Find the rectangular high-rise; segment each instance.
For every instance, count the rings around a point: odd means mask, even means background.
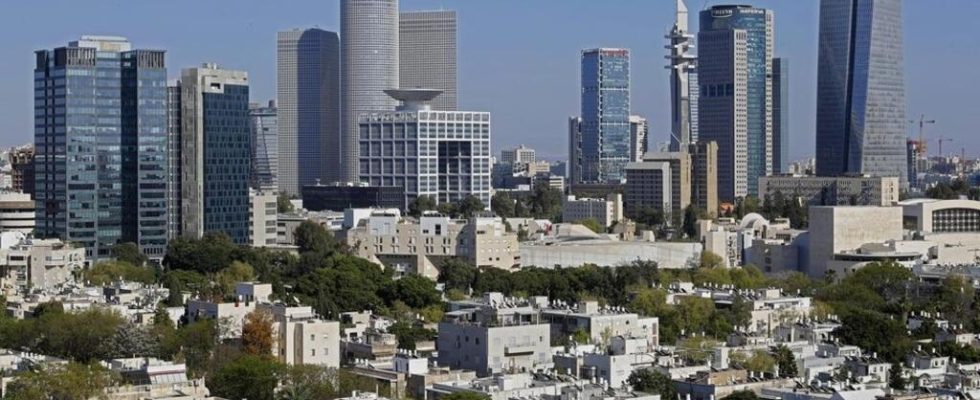
[[[422,11],[402,12],[399,16],[399,83],[401,88],[422,88],[439,90],[443,92],[430,103],[434,110],[453,111],[457,109],[457,21],[456,12],[451,10],[441,10],[439,11]]]
[[[772,63],[774,48],[774,16],[772,11],[748,6],[723,6],[712,7],[700,13],[698,69],[699,92],[699,139],[718,142],[719,194],[722,201],[733,201],[737,198],[756,194],[758,177],[771,174],[773,158],[773,104]]]
[[[819,176],[836,176],[846,174],[863,174],[899,177],[902,187],[907,185],[907,140],[901,0],[820,0],[820,13],[817,90],[816,171]]]
[[[772,174],[778,174],[784,173],[788,167],[789,157],[789,60],[785,58],[773,58],[773,75],[772,79],[773,87],[772,91],[773,117],[773,151]]]
[[[134,50],[126,38],[110,36],[84,36],[65,47],[37,51],[34,75],[35,98],[36,230],[38,236],[59,238],[84,245],[88,257],[95,259],[111,257],[112,247],[123,242],[138,243],[142,252],[153,258],[162,258],[167,245],[167,215],[166,180],[169,173],[167,161],[166,76],[163,50]]]
[[[342,96],[341,157],[341,181],[354,182],[359,180],[359,119],[364,114],[393,110],[399,103],[385,94],[384,90],[399,88],[399,19],[398,0],[340,0],[341,44],[341,92]]]
[[[251,104],[249,108],[249,124],[251,132],[252,152],[252,165],[250,183],[252,188],[264,193],[274,193],[278,188],[278,113],[278,109],[275,101],[270,101],[268,105],[263,107],[257,104]]]
[[[278,171],[277,176],[279,191],[289,195],[299,195],[302,186],[323,182],[334,182],[342,179],[340,69],[340,43],[338,33],[312,28],[277,32]]]
[[[181,115],[180,111],[181,103],[181,90],[178,79],[167,84],[167,124],[168,146],[167,162],[169,172],[167,182],[167,194],[168,236],[171,240],[181,235],[181,143]]]
[[[633,115],[629,117],[630,125],[630,162],[637,162],[641,161],[648,148],[647,137],[649,128],[647,119],[640,116]]]
[[[621,183],[625,178],[624,168],[631,158],[630,125],[630,55],[628,49],[612,48],[598,48],[581,51],[581,150],[582,182]]]
[[[627,179],[624,192],[623,203],[625,214],[629,217],[634,218],[645,209],[651,209],[663,212],[666,222],[672,224],[679,224],[684,211],[691,202],[691,155],[685,150],[678,152],[654,153],[646,155],[642,161],[630,163],[626,168]]]
[[[491,187],[490,112],[446,111],[432,110],[427,104],[439,91],[422,89],[387,90],[386,92],[405,103],[394,110],[361,115],[359,131],[360,170],[360,182],[373,186],[404,188],[406,206],[420,196],[428,196],[440,203],[454,202],[475,195],[486,207],[490,205]]]
[[[220,69],[216,64],[205,64],[201,67],[183,69],[180,82],[181,146],[182,236],[200,237],[207,232],[221,232],[227,234],[235,243],[246,244],[250,236],[250,223],[251,203],[249,197],[249,182],[251,167],[251,133],[249,127],[249,88],[247,72]]]

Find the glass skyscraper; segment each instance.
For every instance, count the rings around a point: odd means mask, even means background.
[[[832,176],[855,173],[899,177],[902,187],[907,186],[907,135],[901,0],[821,0],[820,9],[817,96],[816,168],[817,175]]]
[[[631,159],[630,104],[630,56],[628,49],[599,48],[582,51],[581,58],[581,178],[581,182],[619,183],[625,180],[624,168]]]
[[[773,147],[772,174],[778,174],[786,173],[789,161],[789,81],[789,60],[785,58],[773,58],[773,91],[773,113]]]
[[[718,156],[719,171],[718,180],[720,198],[725,201],[732,201],[739,197],[757,194],[758,178],[772,173],[773,151],[773,103],[772,64],[774,49],[774,14],[769,10],[746,6],[734,6],[722,5],[700,12],[699,52],[698,56],[699,112],[698,140],[716,141],[719,147]]]
[[[85,246],[87,255],[95,259],[110,257],[113,246],[125,242],[135,243],[151,258],[162,259],[168,240],[167,217],[167,97],[164,52],[155,50],[133,50],[126,38],[103,36],[84,36],[65,47],[37,51],[34,79],[35,93],[36,203],[36,231],[39,236],[56,237]]]
[[[281,192],[291,195],[299,195],[302,186],[314,184],[318,181],[326,183],[341,180],[341,164],[340,43],[338,33],[312,28],[279,32],[277,36],[278,157],[278,187]]]
[[[249,87],[246,72],[221,69],[216,64],[206,64],[202,67],[183,69],[180,82],[181,148],[182,236],[199,237],[206,232],[223,232],[238,244],[248,244],[250,233],[250,213],[249,184],[252,156],[249,123]]]

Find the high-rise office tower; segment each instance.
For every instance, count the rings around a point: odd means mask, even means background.
[[[694,71],[696,57],[688,53],[689,49],[693,47],[693,35],[688,30],[688,12],[683,0],[677,0],[675,23],[671,31],[666,37],[670,41],[666,47],[670,50],[668,57],[670,63],[667,67],[671,72],[671,128],[670,151],[679,151],[693,141],[691,129],[691,102],[689,74]]]
[[[391,111],[366,114],[359,119],[360,175],[360,182],[383,187],[393,186],[404,188],[406,206],[422,195],[430,196],[439,203],[454,202],[469,196],[477,196],[486,206],[490,204],[491,187],[490,112],[433,111],[427,103],[439,95],[439,91],[428,89],[394,89],[385,91],[403,104]]]
[[[65,47],[37,51],[34,77],[35,101],[36,232],[39,236],[56,237],[83,245],[88,256],[94,259],[110,257],[113,246],[123,242],[137,243],[144,254],[157,259],[162,258],[167,245],[166,179],[169,173],[167,164],[166,75],[163,50],[134,50],[126,38],[106,36],[84,36]]]
[[[818,175],[831,176],[852,173],[899,177],[902,187],[907,186],[906,123],[906,112],[901,0],[820,0],[820,15],[817,90],[816,171]]]
[[[447,110],[452,111],[457,109],[457,20],[455,11],[447,10],[445,11],[425,11],[403,12],[399,15],[399,83],[402,88],[423,88],[439,90],[443,93],[433,100],[431,106],[435,110]]]
[[[255,189],[267,193],[274,193],[278,188],[278,127],[277,106],[275,101],[270,101],[267,106],[261,106],[257,104],[250,104],[249,111],[249,125],[251,133],[252,153],[252,165],[250,181],[250,186]]]
[[[700,31],[698,35],[699,125],[699,140],[717,141],[719,172],[718,176],[719,194],[722,201],[732,201],[739,197],[756,194],[758,177],[771,174],[773,157],[772,76],[772,63],[774,48],[774,14],[769,10],[746,6],[726,6],[713,7],[700,13]]]
[[[648,122],[644,117],[633,115],[629,117],[630,127],[630,162],[636,162],[641,161],[648,148],[647,140],[648,132]]]
[[[688,93],[689,97],[689,129],[692,143],[699,141],[699,104],[700,88],[697,71],[695,70],[688,73],[688,85],[689,89]]]
[[[299,195],[302,186],[314,184],[318,180],[322,182],[334,182],[342,179],[342,162],[340,76],[340,42],[337,33],[314,28],[285,31],[277,33],[277,95],[278,117],[278,185],[281,192],[290,195]]]
[[[342,71],[341,84],[342,102],[341,153],[342,169],[341,180],[353,182],[359,179],[358,121],[361,115],[367,113],[392,110],[398,105],[397,101],[385,94],[384,90],[399,88],[399,13],[397,0],[341,0],[341,49]]]
[[[582,121],[581,117],[574,116],[568,118],[568,158],[567,175],[569,184],[577,184],[582,183],[582,164],[581,129]]]
[[[201,67],[183,69],[180,82],[181,146],[182,236],[199,237],[206,232],[224,232],[236,243],[247,244],[250,234],[249,220],[250,216],[249,179],[251,167],[251,139],[248,110],[249,90],[247,72],[220,69],[216,64],[205,64]]]
[[[772,173],[777,174],[784,173],[788,167],[789,157],[789,60],[785,58],[773,58],[773,74],[772,81],[773,85],[772,94],[773,98],[772,102],[773,106],[772,114],[773,118],[772,128],[773,132],[773,150]]]
[[[691,197],[691,203],[696,205],[700,209],[713,216],[718,214],[718,166],[717,161],[718,145],[712,141],[699,141],[688,146],[688,152],[691,157],[691,178],[692,182]]]
[[[170,172],[167,179],[167,195],[168,237],[172,239],[180,236],[182,227],[181,208],[181,145],[181,88],[178,80],[168,82],[167,91],[167,133],[168,137],[167,144],[168,149],[167,158],[168,169]]]
[[[581,151],[582,181],[602,183],[621,183],[625,178],[624,167],[630,160],[630,59],[629,50],[614,48],[599,48],[581,51]]]

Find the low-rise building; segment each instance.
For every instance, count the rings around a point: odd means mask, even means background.
[[[566,305],[560,302],[552,302],[548,307],[541,310],[541,318],[551,325],[552,340],[556,342],[560,338],[575,334],[581,331],[588,335],[592,343],[599,343],[606,338],[610,338],[619,336],[628,339],[641,339],[643,345],[640,351],[651,351],[659,345],[659,320],[655,317],[642,317],[635,313],[627,312],[625,308],[602,306],[596,301],[583,301],[576,305]]]
[[[801,271],[814,278],[823,278],[834,268],[832,263],[836,255],[855,250],[868,243],[882,243],[890,241],[900,241],[904,239],[904,233],[902,227],[902,207],[847,206],[811,206],[809,209],[808,256],[808,265]]]
[[[7,272],[0,276],[0,292],[13,289],[18,290],[30,289],[40,291],[54,290],[74,281],[73,273],[83,268],[86,264],[85,249],[75,247],[58,239],[43,239],[25,238],[9,248],[0,249],[0,269]]]
[[[436,383],[427,389],[425,398],[436,400],[445,395],[463,392],[474,392],[487,397],[491,400],[530,399],[593,400],[660,400],[660,395],[648,394],[611,386],[606,382],[593,381],[564,376],[524,373],[497,374],[491,377]]]
[[[198,299],[187,300],[184,318],[190,323],[202,318],[213,319],[219,324],[222,339],[235,339],[241,336],[244,318],[257,307],[258,303],[269,301],[269,296],[272,292],[272,284],[267,284],[243,282],[236,285],[235,294],[236,298],[235,302],[216,302]]]
[[[0,191],[0,232],[16,231],[28,235],[33,232],[35,225],[35,203],[30,194],[14,192],[6,192]]]
[[[291,307],[281,304],[259,304],[258,309],[268,311],[273,319],[273,355],[281,362],[288,365],[315,365],[332,368],[340,368],[341,349],[340,342],[341,338],[339,322],[320,319],[313,311],[312,307],[306,306]]]
[[[758,188],[759,197],[764,201],[779,195],[789,198],[798,198],[813,206],[892,206],[898,202],[900,190],[899,179],[895,177],[849,176],[832,177],[785,175],[759,177]]]
[[[563,204],[562,216],[562,220],[566,222],[578,222],[586,220],[595,220],[601,226],[607,228],[614,224],[612,223],[623,221],[622,195],[617,193],[608,194],[605,199],[583,198],[578,198],[572,195],[567,197]]]
[[[250,188],[250,246],[257,247],[274,246],[278,243],[277,230],[278,200],[275,192],[268,192],[256,191]]]

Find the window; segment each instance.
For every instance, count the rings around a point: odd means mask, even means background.
[[[316,356],[316,354],[315,349],[311,349],[311,356]]]

